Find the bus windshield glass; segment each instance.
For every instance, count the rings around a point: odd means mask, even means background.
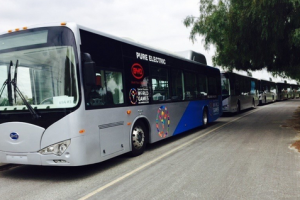
[[[30,106],[34,109],[38,110],[43,109],[71,108],[77,105],[79,96],[78,91],[78,83],[76,73],[76,68],[75,41],[73,34],[68,28],[62,27],[58,27],[39,30],[38,28],[36,31],[33,29],[24,33],[21,32],[13,34],[7,34],[0,37],[0,111],[27,110]]]

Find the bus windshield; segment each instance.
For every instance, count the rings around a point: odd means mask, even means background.
[[[0,111],[27,110],[30,106],[35,109],[46,109],[69,108],[76,106],[78,102],[78,82],[76,76],[76,61],[74,48],[72,44],[65,44],[63,41],[62,31],[57,31],[47,32],[43,31],[40,35],[33,31],[25,34],[16,34],[12,36],[0,37]],[[55,40],[55,33],[61,33],[56,36],[61,40]],[[51,42],[49,39],[51,35]]]

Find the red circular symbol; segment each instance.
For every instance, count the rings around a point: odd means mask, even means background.
[[[132,65],[131,71],[133,76],[137,79],[142,79],[144,75],[144,71],[142,66],[140,64],[136,63]]]

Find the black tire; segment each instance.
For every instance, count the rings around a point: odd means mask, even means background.
[[[144,151],[146,146],[147,136],[147,130],[142,122],[136,122],[133,127],[131,134],[132,151],[130,153],[131,156],[136,156],[141,155]]]
[[[237,113],[240,113],[241,109],[239,101],[237,104]]]
[[[202,127],[205,128],[207,127],[208,123],[208,113],[206,108],[204,108],[202,118],[202,125],[203,123]]]

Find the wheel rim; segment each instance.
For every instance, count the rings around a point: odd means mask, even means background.
[[[206,125],[208,121],[207,113],[205,110],[203,113],[203,125]]]
[[[134,127],[132,134],[132,139],[133,147],[134,145],[135,149],[139,149],[142,148],[143,144],[144,146],[145,136],[143,129],[142,128],[137,126],[138,127]]]

